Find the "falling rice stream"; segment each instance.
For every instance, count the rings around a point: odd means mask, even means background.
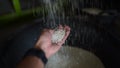
[[[86,62],[90,62],[89,63],[88,65],[92,67],[90,68],[93,68],[91,65],[94,65],[97,61],[98,63],[99,61],[98,66],[94,67],[97,68],[104,68],[104,67],[101,62],[97,57],[92,54],[88,52],[81,49],[78,50],[78,49],[71,47],[65,47],[65,48],[63,47],[60,51],[53,56],[53,58],[50,58],[46,67],[47,68],[73,68],[71,67],[75,68],[79,68],[80,67],[79,64],[81,64],[81,66],[88,63]],[[56,27],[57,24],[56,24],[57,21],[59,24],[61,23],[60,19],[61,21],[61,17],[62,19],[63,24],[65,22],[64,19],[66,18],[65,13],[64,11],[60,11],[60,12],[62,15],[62,17],[58,16],[57,17],[58,12],[57,11],[59,7],[58,8],[57,2],[60,2],[60,4],[62,7],[63,5],[61,1],[64,1],[62,0],[43,0],[44,4],[45,4],[45,8],[46,8],[48,13],[47,18],[47,22],[45,23],[50,23],[49,26],[52,27]],[[75,11],[74,5],[76,5],[77,1],[78,0],[75,0],[71,5],[70,9],[71,9],[72,14],[74,15]],[[90,7],[94,8],[93,0],[86,0],[86,2],[84,2],[85,4],[89,3],[93,6]],[[79,37],[80,39],[80,36],[76,34],[80,34],[81,33],[76,30],[74,30],[75,34],[74,33],[75,37]],[[76,25],[73,23],[71,23],[73,28],[76,28]],[[84,66],[80,68],[89,68],[91,67],[87,67],[87,65]],[[85,42],[83,41],[87,41],[83,38],[82,39],[83,42],[80,42],[84,44]],[[68,46],[68,42],[66,39],[65,45]],[[95,63],[93,61],[92,63],[94,64],[89,65],[92,60],[96,62]],[[67,0],[65,1],[71,2],[74,0]],[[80,9],[78,6],[78,8],[78,14],[81,14],[79,13]],[[73,39],[70,40],[73,40],[71,43],[74,43],[74,40]],[[58,18],[58,21],[57,20],[56,22],[56,18]],[[86,31],[87,29],[85,28],[84,30]],[[83,3],[82,6],[85,6]],[[82,52],[77,52],[77,51],[81,51]],[[90,60],[92,59],[91,58],[96,58],[94,59]],[[73,63],[73,64],[71,63],[72,61]],[[101,66],[99,66],[100,63]],[[59,67],[56,66],[58,65]],[[92,57],[90,56],[92,55]],[[77,54],[78,53],[80,54]],[[89,56],[91,57],[88,57]],[[87,59],[89,60],[86,60]],[[61,65],[63,66],[60,66]],[[56,67],[53,67],[54,66]],[[76,67],[77,66],[79,67]]]

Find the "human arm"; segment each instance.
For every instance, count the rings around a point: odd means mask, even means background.
[[[41,50],[44,52],[47,59],[51,57],[53,55],[61,48],[68,36],[70,32],[70,27],[66,26],[65,27],[59,26],[59,29],[63,29],[67,32],[66,33],[63,39],[61,39],[63,40],[59,42],[55,44],[54,45],[51,41],[52,35],[54,32],[54,30],[48,29],[44,29],[41,35],[36,44],[34,48]],[[41,59],[35,56],[27,56],[18,64],[17,68],[44,68],[44,64]]]

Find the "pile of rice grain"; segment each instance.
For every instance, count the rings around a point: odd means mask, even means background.
[[[51,38],[52,42],[53,43],[57,43],[61,41],[62,41],[63,37],[64,39],[65,34],[65,30],[61,29],[57,29],[52,36],[52,40]]]

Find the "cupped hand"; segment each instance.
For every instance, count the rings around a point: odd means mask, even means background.
[[[70,27],[68,26],[64,26],[64,27],[60,25],[59,28],[59,29],[63,29],[67,32],[66,33],[63,39],[61,39],[63,40],[57,43],[52,43],[51,38],[52,40],[52,36],[54,32],[54,30],[50,29],[44,29],[42,33],[35,46],[35,48],[37,48],[43,50],[47,58],[51,57],[51,56],[57,52],[62,46],[65,42],[65,40],[66,40],[70,33]]]

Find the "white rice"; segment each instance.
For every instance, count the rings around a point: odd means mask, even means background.
[[[52,36],[52,40],[51,38],[52,42],[53,43],[57,43],[61,41],[62,41],[63,37],[64,39],[65,34],[65,30],[61,29],[57,29],[59,30],[56,30]]]

